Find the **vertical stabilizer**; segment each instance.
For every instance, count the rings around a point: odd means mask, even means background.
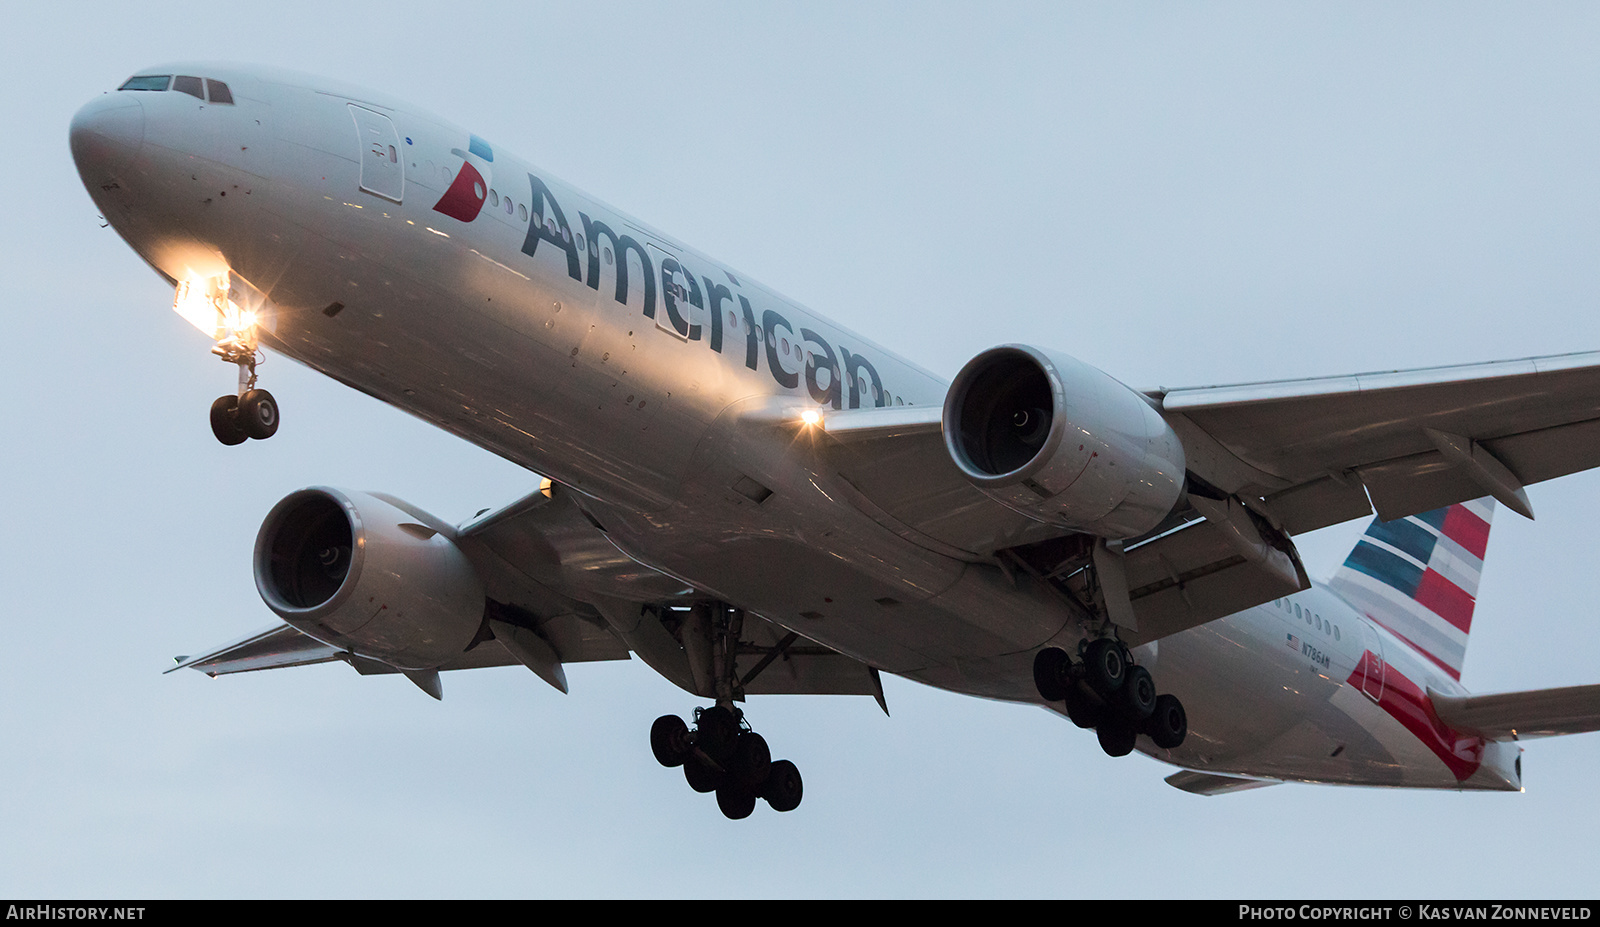
[[[1384,628],[1399,637],[1443,668],[1455,680],[1460,677],[1493,510],[1493,499],[1485,498],[1387,522],[1375,519],[1329,584],[1331,589]]]

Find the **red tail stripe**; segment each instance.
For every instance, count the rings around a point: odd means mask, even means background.
[[[1449,507],[1442,530],[1444,535],[1457,543],[1480,560],[1484,558],[1490,528],[1489,523],[1476,515],[1462,505]]]
[[[1445,577],[1430,568],[1423,573],[1414,597],[1417,602],[1437,614],[1463,633],[1468,633],[1475,604],[1474,598]]]
[[[1462,734],[1451,729],[1439,719],[1425,691],[1415,683],[1399,673],[1393,665],[1385,665],[1375,654],[1367,651],[1347,682],[1361,691],[1369,685],[1367,677],[1369,672],[1376,678],[1382,672],[1383,692],[1377,704],[1421,740],[1450,770],[1458,781],[1466,781],[1480,766],[1486,742],[1483,738]]]

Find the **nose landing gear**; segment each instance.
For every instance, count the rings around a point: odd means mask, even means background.
[[[1187,734],[1186,716],[1180,700],[1169,694],[1157,694],[1150,672],[1132,663],[1125,648],[1116,640],[1104,638],[1092,641],[1083,648],[1083,662],[1075,662],[1066,651],[1054,647],[1041,650],[1034,660],[1034,679],[1040,696],[1050,702],[1065,701],[1068,717],[1081,728],[1095,728],[1101,747],[1111,757],[1130,754],[1140,733],[1149,736],[1158,747],[1169,750],[1181,745]]]
[[[221,396],[213,402],[210,411],[211,428],[218,441],[227,446],[238,445],[251,438],[265,440],[277,432],[280,420],[278,405],[269,391],[255,388],[257,378],[256,369],[259,362],[259,351],[252,341],[239,334],[219,341],[212,351],[224,361],[237,365],[239,370],[239,385],[236,394]]]

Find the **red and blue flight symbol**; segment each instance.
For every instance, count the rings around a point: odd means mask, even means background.
[[[437,211],[463,222],[471,222],[477,217],[485,202],[492,177],[493,150],[489,144],[475,135],[469,135],[469,150],[452,149],[452,153],[463,159],[463,164],[450,186],[433,208]]]

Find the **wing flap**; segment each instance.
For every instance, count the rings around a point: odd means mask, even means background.
[[[1200,795],[1218,795],[1261,788],[1281,784],[1280,781],[1255,779],[1186,770],[1165,777],[1167,783],[1181,790]]]
[[[1439,719],[1454,730],[1495,740],[1515,740],[1600,731],[1600,685],[1581,686],[1468,696],[1451,696],[1430,691],[1429,695]]]
[[[757,616],[746,615],[738,656],[735,663],[735,675],[742,680],[745,694],[793,694],[870,695],[882,700],[881,683],[872,668],[866,664],[811,641]]]
[[[1132,644],[1146,643],[1295,592],[1309,585],[1297,558],[1275,549],[1247,555],[1225,525],[1203,518],[1129,550],[1124,554],[1124,570],[1137,628],[1126,631],[1125,638]]]

